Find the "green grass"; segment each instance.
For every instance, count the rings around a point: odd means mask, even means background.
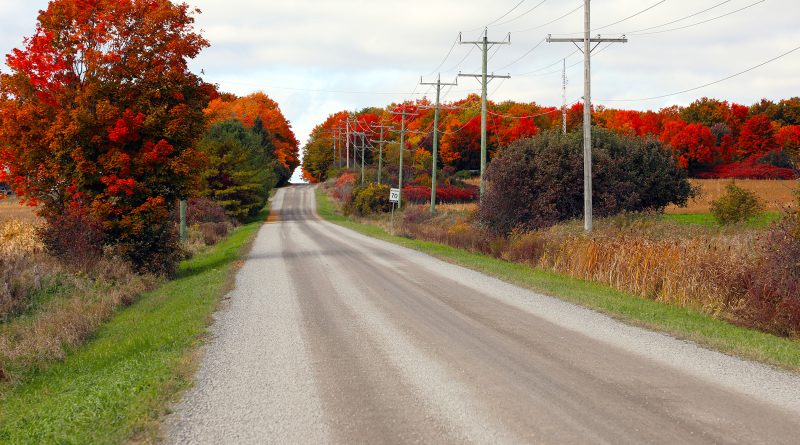
[[[193,373],[195,353],[218,302],[230,285],[236,262],[261,225],[263,215],[259,220],[239,228],[223,241],[182,264],[177,278],[144,295],[133,305],[118,312],[88,343],[69,354],[63,362],[56,363],[33,375],[26,376],[15,387],[5,388],[5,397],[0,402],[0,442],[13,444],[50,443],[66,444],[119,443],[133,439],[150,442],[156,438],[159,418],[178,392],[190,385]]]
[[[393,236],[379,227],[355,222],[337,213],[335,207],[324,193],[317,190],[318,213],[324,219],[367,235],[427,253],[438,258],[488,274],[529,289],[605,313],[624,322],[671,334],[726,353],[800,372],[800,342],[733,325],[697,311],[661,303],[616,290],[608,286],[514,263],[436,243]]]
[[[675,222],[680,224],[701,225],[714,227],[718,225],[712,214],[708,213],[699,213],[695,214],[663,214],[663,220]],[[781,217],[781,212],[765,212],[758,215],[746,223],[747,227],[758,228],[764,228]]]

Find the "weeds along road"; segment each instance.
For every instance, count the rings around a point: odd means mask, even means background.
[[[800,377],[705,350],[667,336],[620,324],[605,316],[527,291],[463,268],[320,221],[315,214],[314,189],[306,185],[279,190],[272,204],[280,219],[263,227],[237,279],[237,286],[217,316],[193,390],[188,392],[167,421],[167,443],[632,443],[798,443],[800,436]]]

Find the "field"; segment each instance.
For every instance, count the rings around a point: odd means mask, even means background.
[[[800,189],[800,181],[794,180],[735,180],[736,185],[747,190],[754,192],[765,205],[766,214],[762,219],[765,225],[775,219],[784,208],[792,207],[794,200],[793,191]],[[675,215],[687,215],[687,218],[668,218],[677,222],[701,224],[713,223],[713,219],[710,215],[710,207],[712,202],[722,196],[725,192],[725,187],[732,181],[725,179],[690,179],[691,184],[700,188],[700,196],[689,201],[687,207],[669,206],[664,213]],[[477,204],[453,204],[438,206],[443,210],[473,210],[477,208]],[[476,177],[465,182],[476,186],[480,183]]]
[[[38,218],[35,214],[35,208],[20,205],[15,198],[8,199],[0,199],[0,222],[12,220],[18,220],[34,222]]]
[[[795,180],[735,180],[736,185],[742,188],[753,192],[763,201],[767,212],[779,212],[794,202],[793,191],[798,190],[799,182]],[[709,213],[712,202],[724,194],[725,188],[731,181],[726,179],[713,179],[707,180],[691,179],[692,185],[701,187],[701,194],[697,198],[690,200],[687,207],[670,206],[666,209],[666,213],[675,214],[690,214]]]

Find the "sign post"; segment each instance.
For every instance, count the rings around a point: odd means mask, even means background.
[[[391,229],[393,235],[394,233],[394,229],[393,222],[394,212],[395,206],[400,200],[401,189],[397,188],[391,188],[390,191],[389,199],[392,204],[391,221]]]

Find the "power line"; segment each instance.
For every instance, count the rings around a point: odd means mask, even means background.
[[[523,4],[526,0],[522,0],[517,3],[517,4],[504,14],[498,18],[491,22],[486,25],[486,27],[488,27],[494,24],[507,16],[516,9]]]
[[[516,59],[510,63],[502,67],[498,68],[498,69],[502,70],[511,66],[517,63],[526,57],[530,54],[545,42],[545,39],[542,39],[534,46],[517,59]]]
[[[620,19],[614,22],[597,28],[594,28],[590,31],[593,32],[607,28],[621,23],[638,16],[666,2],[668,0],[661,0],[656,3],[651,5],[646,8],[635,13],[622,19]],[[567,35],[582,34],[582,32],[575,32],[571,33],[551,34],[553,35]]]
[[[766,1],[767,0],[760,0],[741,8],[722,15],[688,25],[683,26],[669,29],[656,31],[637,33],[628,33],[631,35],[648,35],[657,34],[679,30],[680,30],[703,24],[726,17],[739,12],[750,8]]]
[[[547,1],[548,0],[542,0],[542,1],[533,7],[526,11],[520,14],[513,18],[497,24],[493,26],[501,26],[512,22],[532,12]]]
[[[583,2],[579,6],[572,10],[557,18],[535,27],[516,31],[512,31],[512,33],[520,33],[527,32],[540,29],[561,20],[583,8]]]
[[[452,53],[454,48],[458,45],[458,38],[456,38],[453,43],[446,55],[439,65],[426,75],[430,75],[440,70],[440,69],[448,59]]]
[[[782,54],[744,70],[721,79],[698,86],[680,91],[668,94],[645,98],[629,99],[598,99],[599,101],[610,102],[631,102],[653,100],[668,97],[693,91],[717,84],[746,73],[780,59],[800,49],[800,45]]]
[[[662,24],[628,32],[629,33],[637,33],[654,29],[666,26],[683,21],[688,19],[702,14],[709,11],[717,8],[733,0],[725,0],[710,7],[675,20]]]
[[[581,51],[577,49],[567,55],[560,58],[552,63],[534,70],[519,74],[515,74],[515,76],[527,76],[533,74],[551,67],[562,62],[562,60],[570,57],[575,54]]]

